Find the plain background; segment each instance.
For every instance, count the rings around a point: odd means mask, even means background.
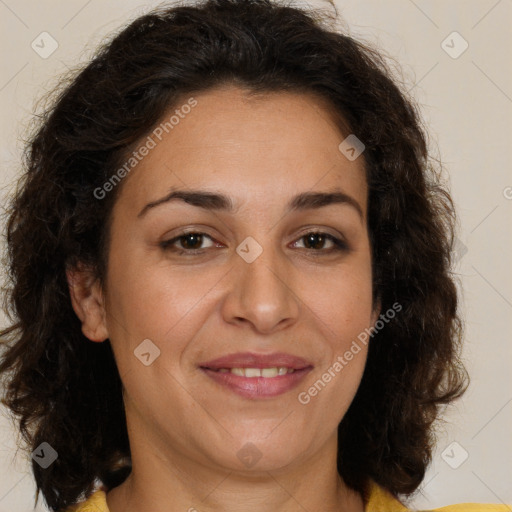
[[[438,443],[433,462],[411,505],[418,508],[431,508],[461,502],[512,502],[512,345],[511,341],[512,327],[512,242],[512,180],[510,155],[512,118],[512,69],[510,63],[512,4],[511,0],[398,0],[386,1],[336,0],[336,6],[352,35],[380,46],[400,64],[406,85],[421,105],[424,119],[430,133],[434,154],[440,154],[460,218],[458,261],[454,271],[459,278],[466,332],[463,356],[473,381],[465,397],[445,411],[446,426],[438,428]],[[37,99],[57,84],[59,74],[87,60],[102,38],[158,3],[133,0],[76,0],[58,1],[0,0],[1,73],[0,78],[0,186],[3,205],[14,178],[20,173],[22,142]],[[20,451],[16,456],[16,433],[7,419],[0,415],[0,512],[24,512],[32,510],[35,485],[29,469],[29,458]],[[43,59],[30,45],[40,40],[41,32],[48,32],[58,43],[57,51]],[[0,326],[6,325],[5,317],[0,316]],[[47,510],[41,502],[36,510]]]

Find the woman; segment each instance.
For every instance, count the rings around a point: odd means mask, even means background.
[[[0,373],[8,375],[4,402],[20,419],[20,429],[31,450],[37,487],[52,510],[116,512],[141,510],[398,511],[422,482],[433,448],[433,424],[441,406],[461,397],[469,380],[459,357],[461,330],[455,286],[449,275],[454,216],[452,201],[431,167],[415,107],[392,81],[379,54],[347,36],[331,32],[310,14],[263,0],[211,0],[199,5],[164,8],[137,19],[97,53],[93,61],[65,86],[28,147],[26,173],[13,200],[7,229],[12,287],[10,302],[17,321],[1,335],[10,344],[1,361]],[[481,505],[479,510],[508,510],[507,506]]]

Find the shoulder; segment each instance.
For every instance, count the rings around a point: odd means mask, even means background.
[[[365,505],[365,512],[413,512],[408,508],[386,490],[375,483],[371,481],[368,501]],[[508,505],[465,503],[463,504],[457,504],[429,510],[417,511],[415,512],[512,512],[512,506]],[[106,499],[106,494],[104,490],[98,489],[86,500],[68,508],[65,512],[109,512]]]
[[[374,482],[372,480],[369,485],[369,495],[367,503],[365,505],[365,512],[413,512],[408,508],[385,489]],[[512,506],[508,505],[467,503],[445,506],[440,508],[418,511],[415,512],[512,512]]]
[[[109,512],[106,499],[106,493],[103,489],[99,489],[94,492],[87,500],[80,502],[67,508],[65,512]]]
[[[432,509],[432,511],[424,511],[427,512],[512,512],[512,505],[499,504],[467,503],[461,504],[456,504],[435,509]]]

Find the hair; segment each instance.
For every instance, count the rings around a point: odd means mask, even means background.
[[[59,511],[91,494],[99,480],[108,490],[122,483],[132,469],[120,378],[109,340],[93,344],[81,333],[81,324],[72,307],[65,270],[82,264],[92,269],[101,283],[105,283],[111,213],[122,186],[118,186],[100,201],[94,195],[163,116],[186,95],[232,84],[252,93],[293,92],[320,96],[345,121],[342,129],[355,134],[366,146],[362,155],[368,188],[368,223],[372,260],[373,297],[385,312],[397,302],[403,309],[372,338],[360,387],[338,428],[338,471],[348,486],[366,496],[370,478],[394,495],[411,495],[423,480],[435,442],[435,420],[440,417],[441,406],[461,397],[470,381],[460,357],[463,327],[458,310],[457,290],[451,270],[456,218],[452,199],[441,178],[442,164],[430,155],[419,110],[392,72],[380,51],[337,30],[328,29],[318,14],[267,0],[210,0],[194,5],[163,6],[136,19],[100,47],[89,62],[67,79],[41,115],[25,149],[22,174],[6,211],[7,264],[6,311],[12,323],[0,333],[4,349],[0,364],[5,391],[2,401],[17,419],[25,444],[32,451],[45,441],[55,449],[59,457],[45,470],[32,460],[38,496],[41,491],[50,509]]]

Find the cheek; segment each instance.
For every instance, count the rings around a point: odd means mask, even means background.
[[[119,366],[126,370],[139,366],[139,361],[134,357],[134,353],[143,341],[149,339],[158,349],[163,357],[158,364],[165,360],[168,368],[179,366],[182,354],[216,306],[216,286],[226,269],[203,271],[174,267],[164,261],[157,264],[144,264],[144,258],[134,259],[125,258],[122,265],[111,267],[107,297],[108,329]]]
[[[156,336],[161,337],[180,319],[186,316],[188,312],[192,310],[198,299],[207,293],[211,279],[203,279],[199,276],[172,266],[163,259],[155,263],[136,247],[125,250],[131,257],[122,257],[116,264],[113,260],[109,272],[109,308],[112,314],[124,319],[127,327],[141,335],[145,336],[149,335],[148,329]]]
[[[371,269],[369,260],[359,265],[339,269],[325,278],[317,279],[316,286],[312,287],[310,282],[309,290],[314,289],[315,293],[309,294],[306,302],[315,319],[316,327],[325,341],[325,351],[322,364],[301,390],[302,394],[298,396],[299,403],[311,408],[310,413],[314,410],[321,411],[337,422],[341,420],[357,391],[366,363],[372,312],[372,292]]]
[[[369,262],[356,266],[346,266],[317,279],[304,281],[304,289],[305,302],[309,308],[325,327],[327,337],[332,340],[340,348],[350,343],[349,338],[355,337],[370,325],[372,312],[372,292],[371,269]]]

